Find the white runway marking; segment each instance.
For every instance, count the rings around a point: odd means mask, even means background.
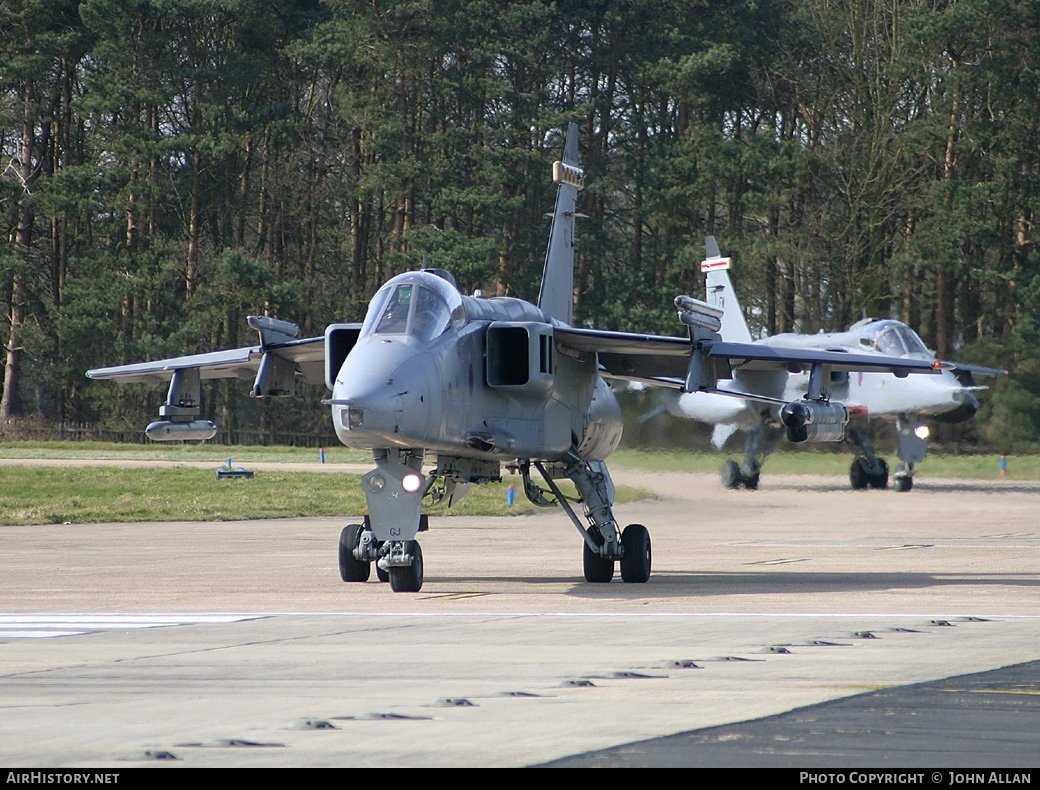
[[[74,636],[109,630],[124,630],[200,624],[229,623],[277,617],[390,618],[447,619],[472,619],[505,618],[513,619],[554,618],[599,619],[604,618],[633,619],[729,619],[759,618],[772,619],[929,619],[962,622],[985,620],[1040,619],[1040,615],[996,613],[874,613],[864,612],[830,613],[812,612],[792,613],[770,612],[577,612],[555,611],[533,612],[388,612],[273,612],[196,614],[190,613],[84,613],[0,614],[0,639],[20,639]]]
[[[0,614],[0,639],[40,638],[81,635],[104,630],[123,630],[209,623],[227,623],[266,617],[258,614],[187,614],[153,613],[45,613],[41,614]]]

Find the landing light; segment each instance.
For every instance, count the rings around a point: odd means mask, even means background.
[[[919,425],[914,429],[914,433],[919,439],[924,440],[929,437],[930,433],[928,426],[924,425]]]
[[[369,479],[368,483],[370,490],[377,493],[382,491],[386,485],[386,480],[384,476],[380,474],[373,474]]]
[[[363,424],[363,410],[354,407],[343,408],[340,412],[340,420],[342,427],[348,430],[355,430],[361,428]]]
[[[420,476],[416,474],[406,474],[402,481],[402,486],[406,492],[411,493],[418,491],[422,483],[422,480]]]

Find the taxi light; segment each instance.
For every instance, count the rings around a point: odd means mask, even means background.
[[[422,484],[422,480],[420,476],[416,474],[406,474],[402,481],[402,486],[406,492],[411,493],[418,491]]]
[[[924,425],[919,425],[914,429],[914,433],[919,439],[924,440],[929,437],[930,433],[928,426]]]

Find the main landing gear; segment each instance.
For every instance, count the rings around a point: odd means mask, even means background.
[[[587,462],[573,451],[563,464],[554,464],[547,468],[537,461],[533,464],[584,539],[583,554],[583,574],[588,583],[608,583],[614,578],[616,562],[620,567],[622,581],[628,583],[644,583],[649,580],[652,568],[652,551],[649,533],[645,526],[631,523],[620,532],[612,513],[615,490],[604,462]],[[558,477],[568,477],[577,489],[588,525],[584,526],[572,506],[555,482]],[[536,504],[552,504],[541,495],[541,491],[530,479],[530,464],[526,461],[520,465],[526,495]]]
[[[723,486],[728,489],[737,489],[743,487],[749,490],[757,490],[760,478],[760,468],[754,467],[745,472],[737,462],[732,460],[728,460],[723,463],[720,473],[720,478]]]
[[[889,467],[884,459],[878,457],[866,431],[862,428],[849,429],[849,441],[855,446],[858,456],[853,462],[850,468],[850,482],[853,489],[861,490],[866,488],[883,489],[888,488],[889,476]],[[925,458],[927,451],[927,440],[918,436],[914,429],[917,422],[911,415],[900,415],[897,419],[898,456],[901,461],[892,476],[893,488],[898,492],[906,492],[912,489],[915,466]]]
[[[867,488],[884,489],[888,487],[889,469],[887,462],[883,459],[878,457],[867,433],[864,428],[849,428],[848,433],[848,440],[855,447],[857,455],[850,467],[850,485],[855,490],[862,490]]]
[[[857,457],[853,462],[850,468],[850,482],[853,489],[860,490],[868,488],[881,489],[887,488],[889,475],[889,468],[886,461],[880,458],[876,458],[874,467],[867,458]]]
[[[730,460],[725,461],[720,472],[720,478],[723,486],[728,489],[745,488],[749,490],[756,490],[759,484],[761,469],[766,457],[771,453],[784,430],[776,426],[767,424],[767,413],[763,413],[761,423],[755,428],[748,432],[743,463]]]

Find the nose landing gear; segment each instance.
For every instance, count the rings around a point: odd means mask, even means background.
[[[370,527],[366,524],[350,524],[343,528],[340,536],[339,551],[339,566],[341,579],[347,583],[366,582],[370,579],[372,564],[376,564],[377,577],[381,583],[389,581],[393,592],[419,592],[423,583],[423,559],[420,545],[416,540],[388,542],[377,541]]]
[[[389,551],[378,561],[378,567],[387,570],[391,589],[395,592],[419,592],[423,583],[423,561],[421,549],[418,541],[412,540],[393,542],[389,544]]]

